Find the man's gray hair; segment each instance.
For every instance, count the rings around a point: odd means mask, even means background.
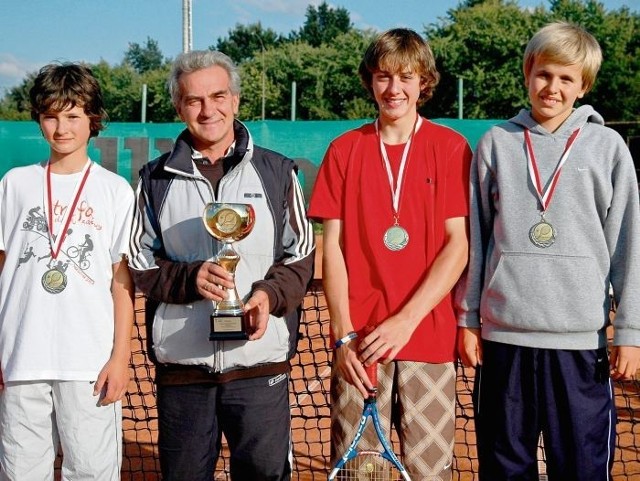
[[[230,80],[230,90],[233,95],[240,95],[241,79],[237,68],[232,59],[222,52],[209,50],[194,50],[189,52],[179,54],[174,61],[168,83],[168,86],[172,101],[175,107],[179,104],[181,96],[179,81],[182,75],[214,66],[222,67],[228,73]]]

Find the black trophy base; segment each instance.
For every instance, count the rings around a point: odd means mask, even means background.
[[[211,328],[209,338],[210,341],[219,340],[248,340],[249,337],[246,331],[245,324],[245,316],[242,314],[237,315],[237,314],[230,315],[218,313],[210,316],[210,326]]]

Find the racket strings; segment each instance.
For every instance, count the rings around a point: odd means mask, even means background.
[[[336,479],[343,481],[400,481],[403,479],[400,472],[393,463],[385,458],[379,452],[360,452],[353,458],[346,463],[339,472]]]

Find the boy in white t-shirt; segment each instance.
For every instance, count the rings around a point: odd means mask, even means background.
[[[0,181],[0,413],[0,479],[40,481],[53,478],[53,465],[59,446],[63,451],[62,479],[119,480],[122,455],[122,432],[121,399],[128,387],[131,331],[134,316],[132,283],[126,257],[134,198],[132,189],[124,179],[88,159],[88,141],[102,130],[105,114],[99,85],[89,68],[76,64],[50,64],[41,69],[30,92],[32,114],[50,147],[49,160],[38,164],[12,169]]]

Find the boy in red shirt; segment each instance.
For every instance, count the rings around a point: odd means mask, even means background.
[[[379,115],[374,122],[343,134],[330,144],[317,177],[308,216],[323,220],[324,232],[323,279],[331,320],[331,333],[335,344],[332,378],[332,459],[343,453],[355,433],[370,382],[363,367],[378,362],[378,405],[388,435],[394,413],[405,466],[413,479],[450,480],[454,441],[456,324],[450,293],[467,263],[468,178],[471,150],[463,137],[450,129],[433,124],[418,114],[416,109],[431,97],[439,78],[431,48],[416,32],[406,29],[392,29],[380,35],[368,48],[359,69],[361,80],[378,105]]]

